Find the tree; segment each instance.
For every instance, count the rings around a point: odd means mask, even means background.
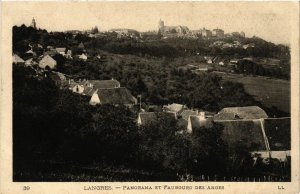
[[[190,138],[189,147],[189,165],[188,171],[193,174],[201,174],[212,175],[216,174],[220,175],[225,173],[225,164],[228,154],[227,145],[223,141],[221,137],[223,128],[222,126],[215,123],[210,127],[202,127],[193,129],[193,133]]]
[[[91,33],[93,34],[97,34],[99,31],[97,26],[96,26],[93,28],[92,29]]]
[[[176,137],[175,132],[178,130],[175,119],[171,120],[168,116],[156,113],[156,120],[149,124],[145,126],[141,126],[139,130],[140,145],[138,151],[139,167],[145,169],[153,171],[157,171],[178,170],[183,166],[176,165],[177,161],[175,160],[180,158],[177,158],[175,153],[180,151],[176,148],[182,147],[180,143],[185,143]]]
[[[239,106],[248,106],[253,105],[258,103],[253,99],[253,97],[247,94],[244,89],[243,85],[240,83],[225,81],[222,85],[222,95],[221,93],[222,98],[219,102],[219,107],[221,108]]]
[[[55,54],[53,57],[53,58],[57,63],[57,68],[56,66],[57,70],[57,71],[62,72],[64,72],[64,68],[65,58],[60,54]]]
[[[140,75],[140,73],[137,78],[136,77],[134,84],[133,82],[132,88],[134,92],[134,93],[138,94],[142,94],[145,97],[147,95],[148,91],[147,85],[145,84]]]

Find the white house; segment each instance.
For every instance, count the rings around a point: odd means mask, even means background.
[[[181,113],[186,107],[185,105],[176,103],[171,103],[173,104],[164,105],[163,107],[163,111],[168,112],[173,112],[177,114],[181,114]]]
[[[89,102],[90,105],[102,104],[101,103],[98,93],[98,90],[96,90],[93,94]]]
[[[13,54],[13,64],[24,64],[25,61],[20,57],[16,54]]]
[[[56,51],[63,56],[65,56],[66,52],[66,48],[56,48]]]
[[[53,58],[48,55],[45,55],[41,60],[39,63],[39,67],[44,69],[48,67],[48,68],[53,69],[56,67],[57,63]]]
[[[220,66],[224,66],[226,64],[222,61],[220,62],[219,63]]]
[[[66,58],[68,59],[72,59],[72,51],[69,49],[65,55]]]
[[[93,105],[100,104],[109,104],[118,106],[119,105],[124,105],[128,107],[132,107],[137,104],[137,99],[133,96],[132,95],[128,89],[123,87],[119,87],[120,88],[118,88],[96,89],[95,92],[93,92],[92,96],[89,102],[89,104]]]
[[[34,58],[31,58],[25,61],[25,66],[30,66],[35,65],[38,63],[32,59]]]
[[[82,53],[81,55],[78,55],[79,59],[83,60],[84,61],[88,60],[87,59],[87,55],[86,55]]]
[[[76,93],[82,94],[84,91],[84,87],[82,85],[78,84],[75,84],[70,87],[73,92]]]
[[[205,113],[206,112],[199,112],[199,114],[197,115],[190,115],[188,119],[187,131],[188,133],[192,133],[193,129],[207,126],[207,119]]]
[[[32,56],[37,56],[36,52],[34,52],[34,51],[30,49],[30,50],[27,51],[26,54]]]

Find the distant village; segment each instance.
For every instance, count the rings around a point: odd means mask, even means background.
[[[211,30],[204,28],[197,30],[191,30],[186,26],[179,25],[175,26],[166,26],[163,20],[160,19],[158,23],[158,29],[154,31],[142,32],[138,32],[137,30],[124,28],[117,28],[109,30],[106,32],[117,33],[118,38],[132,38],[138,40],[146,36],[156,35],[158,33],[165,39],[177,37],[185,38],[190,39],[196,39],[200,37],[208,39],[218,38],[231,37],[245,37],[245,32],[239,32],[225,33],[224,30],[218,28]],[[94,38],[106,36],[104,31],[101,33],[97,26],[96,26],[89,30],[81,31],[77,30],[73,30],[65,31],[71,33],[75,35],[79,33],[86,33],[89,37]],[[236,43],[231,45],[224,45],[224,47],[241,47],[245,49],[249,46],[252,47],[256,46],[252,44],[250,45],[241,45]],[[222,42],[218,42],[219,45]]]
[[[174,120],[179,126],[183,126],[186,130],[176,133],[191,133],[198,128],[211,126],[214,122],[224,126],[223,137],[230,145],[237,142],[242,141],[251,146],[256,146],[256,151],[251,152],[254,156],[258,154],[265,159],[275,158],[285,163],[290,155],[290,145],[283,141],[279,135],[282,130],[290,129],[291,117],[277,118],[270,118],[263,109],[257,106],[235,107],[230,107],[224,108],[218,112],[210,112],[205,110],[195,109],[182,104],[174,103],[161,106],[157,105],[151,105],[148,110],[141,109],[141,104],[142,100],[141,96],[133,96],[130,90],[121,85],[119,81],[113,78],[109,80],[91,80],[84,78],[78,78],[56,71],[57,61],[52,57],[56,54],[59,54],[66,58],[71,60],[76,58],[85,62],[90,56],[86,50],[83,42],[78,45],[78,49],[82,50],[82,54],[78,55],[73,55],[71,50],[64,48],[56,48],[51,45],[43,45],[32,43],[28,45],[31,49],[26,52],[26,59],[22,59],[18,54],[13,54],[13,64],[28,67],[36,71],[36,79],[42,79],[50,77],[61,90],[69,90],[78,95],[82,95],[88,97],[90,106],[109,104],[116,106],[123,105],[129,108],[139,106],[139,113],[136,122],[139,127],[154,122],[163,117],[170,120]],[[217,29],[209,30],[205,28],[197,30],[191,30],[186,26],[166,26],[163,20],[159,21],[158,33],[165,39],[174,37],[190,38],[192,39],[200,36],[209,39],[232,36],[241,37],[245,37],[245,32],[234,32],[230,34],[226,34],[222,29]],[[205,56],[204,63],[198,64],[189,64],[179,68],[186,68],[190,69],[196,73],[201,72],[201,73],[211,71],[210,63],[218,64],[219,66],[230,65],[235,66],[240,59],[227,59],[226,61],[210,56]],[[256,47],[253,43],[242,45],[238,40],[231,43],[226,43],[217,39],[211,46],[216,46],[222,49],[231,47],[244,49]],[[119,38],[128,37],[138,39],[146,34],[140,33],[134,30],[128,29],[113,29],[109,31],[117,33]],[[105,33],[100,33],[96,27],[86,33],[91,37],[105,36]],[[31,27],[36,28],[36,22],[33,18]],[[99,60],[105,56],[99,54],[95,57]],[[36,50],[41,51],[39,56]],[[75,34],[79,32],[75,31],[71,32]]]

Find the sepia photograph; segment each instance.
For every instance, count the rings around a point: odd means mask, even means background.
[[[10,49],[11,62],[4,66],[9,66],[11,83],[11,181],[15,183],[34,182],[163,182],[236,183],[251,182],[257,184],[264,182],[290,183],[298,179],[293,179],[293,161],[300,150],[292,145],[293,130],[298,130],[292,123],[298,110],[292,103],[293,64],[293,41],[293,12],[287,10],[297,10],[299,5],[294,2],[279,3],[271,2],[174,2],[91,2],[63,3],[39,2],[7,4],[7,12],[14,9],[15,15],[9,21]],[[138,190],[152,190],[151,186],[132,187],[120,185],[109,189]],[[95,187],[84,186],[84,190],[103,190]],[[29,190],[30,186],[24,186],[22,190]],[[225,189],[219,185],[212,189]],[[295,98],[300,99],[297,92]]]

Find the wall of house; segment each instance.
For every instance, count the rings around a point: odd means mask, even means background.
[[[72,90],[75,94],[76,93],[82,94],[84,90],[84,87],[80,86],[81,85],[77,85],[73,87]]]
[[[39,67],[42,68],[46,68],[47,66],[51,69],[54,69],[56,66],[56,62],[57,61],[53,60],[42,59],[39,63]]]
[[[101,103],[100,99],[97,93],[94,93],[91,98],[89,102],[90,105],[94,105],[99,104]]]

